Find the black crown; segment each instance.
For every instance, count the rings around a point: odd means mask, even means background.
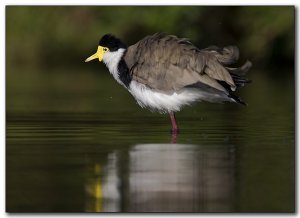
[[[120,48],[125,48],[126,50],[126,46],[125,44],[121,42],[121,40],[110,34],[107,34],[105,35],[100,39],[99,44],[100,46],[109,48],[111,52],[112,51],[116,51]]]

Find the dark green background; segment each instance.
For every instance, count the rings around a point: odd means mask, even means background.
[[[216,172],[229,177],[231,182],[214,187],[229,190],[228,198],[212,201],[208,193],[202,200],[188,199],[184,202],[194,206],[189,212],[293,212],[295,208],[294,166],[295,162],[295,72],[294,66],[295,32],[294,28],[295,8],[291,6],[213,7],[188,6],[144,7],[78,6],[74,7],[6,6],[6,118],[7,122],[6,137],[6,208],[8,212],[68,212],[99,211],[103,202],[107,202],[107,198],[99,199],[88,191],[94,180],[104,182],[109,172],[116,170],[120,184],[118,188],[120,196],[119,211],[138,211],[132,207],[135,196],[130,194],[130,168],[132,161],[130,154],[141,144],[151,145],[170,142],[170,124],[167,116],[153,113],[139,107],[127,91],[116,83],[103,65],[98,62],[84,63],[85,59],[96,51],[98,40],[106,33],[113,33],[129,45],[149,34],[164,32],[187,38],[201,49],[214,44],[218,46],[237,45],[240,49],[241,59],[238,66],[248,59],[254,64],[247,76],[254,82],[237,92],[250,106],[244,107],[233,104],[220,104],[200,103],[184,109],[177,115],[181,130],[176,143],[193,145],[195,150],[194,158],[187,158],[191,148],[173,147],[188,164],[193,160],[205,160],[222,163],[211,168],[205,165],[182,165],[181,179],[192,169],[198,172]],[[170,207],[185,209],[185,204],[172,203]],[[117,163],[109,169],[112,154],[116,156]],[[149,156],[154,162],[160,160],[159,155]],[[165,153],[162,145],[157,154]],[[151,200],[143,206],[155,205]],[[200,182],[198,187],[209,190]],[[100,166],[103,171],[93,171]]]

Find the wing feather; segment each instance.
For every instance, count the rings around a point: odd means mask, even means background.
[[[130,73],[133,79],[144,84],[153,89],[164,91],[176,91],[188,86],[198,83],[203,83],[215,89],[228,93],[228,90],[217,81],[222,81],[229,85],[233,91],[236,87],[236,86],[231,75],[228,71],[234,68],[227,68],[223,65],[233,64],[238,58],[239,54],[237,47],[229,46],[222,49],[215,47],[211,47],[206,49],[200,50],[186,39],[180,39],[175,36],[160,34],[154,34],[154,35],[146,37],[128,48],[124,58],[130,70]]]

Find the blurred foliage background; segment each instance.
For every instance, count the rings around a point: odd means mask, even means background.
[[[6,39],[7,107],[8,111],[64,111],[99,112],[109,108],[121,111],[119,104],[124,105],[123,109],[131,107],[137,113],[144,110],[137,108],[132,97],[121,86],[117,85],[103,64],[96,61],[85,63],[85,59],[95,52],[100,38],[107,33],[111,33],[122,39],[128,45],[133,44],[147,35],[157,32],[163,32],[190,39],[198,48],[203,48],[213,45],[219,46],[236,45],[240,48],[240,57],[238,67],[248,59],[254,64],[247,76],[256,82],[245,89],[241,89],[242,96],[248,99],[252,97],[260,103],[250,102],[254,105],[262,105],[257,109],[266,108],[265,101],[270,99],[267,95],[276,96],[270,92],[270,85],[274,85],[285,80],[288,87],[279,91],[293,101],[294,60],[295,34],[294,26],[295,10],[294,6],[157,6],[6,6]],[[260,94],[265,92],[266,96]]]
[[[100,37],[106,33],[113,33],[129,45],[133,44],[147,35],[157,32],[162,32],[188,38],[195,44],[201,48],[211,45],[221,46],[230,44],[239,45],[242,57],[246,57],[261,67],[271,65],[275,68],[293,64],[294,58],[294,7],[261,6],[249,7],[245,6],[225,7],[167,6],[163,7],[145,6],[94,6],[90,7],[76,6],[63,7],[59,6],[44,7],[38,6],[7,6],[6,15],[7,64],[30,65],[46,65],[50,67],[71,65],[76,67],[83,64],[82,60],[95,50]]]
[[[122,39],[127,45],[133,44],[147,35],[157,32],[162,32],[188,38],[199,48],[203,48],[213,45],[219,46],[236,45],[240,48],[240,61],[235,65],[239,66],[248,59],[254,64],[247,76],[255,82],[246,88],[240,90],[241,95],[249,104],[261,106],[252,108],[258,110],[267,109],[266,101],[271,101],[270,96],[276,96],[274,91],[270,91],[272,85],[279,92],[277,96],[281,95],[288,96],[287,100],[294,102],[294,54],[295,40],[294,19],[295,8],[291,6],[190,6],[6,6],[6,57],[7,111],[12,112],[26,111],[85,112],[108,112],[125,110],[129,108],[136,113],[145,113],[135,103],[129,93],[115,82],[104,65],[96,61],[85,63],[85,59],[95,52],[100,38],[107,33],[111,33]],[[274,98],[274,103],[280,99]],[[278,89],[284,85],[288,87]]]
[[[169,142],[169,124],[168,116],[149,112],[139,107],[128,91],[116,83],[103,64],[96,61],[85,63],[84,60],[96,51],[100,37],[109,32],[122,39],[128,46],[149,34],[164,32],[187,38],[199,47],[237,45],[240,49],[241,58],[237,66],[248,59],[253,63],[253,67],[246,76],[254,82],[239,90],[237,94],[248,103],[248,108],[233,104],[219,104],[201,103],[185,108],[177,115],[181,131],[177,141],[184,144],[213,145],[229,147],[228,153],[232,153],[231,147],[235,148],[235,199],[232,203],[236,211],[253,212],[294,212],[295,114],[295,71],[294,67],[295,43],[295,8],[291,6],[240,6],[236,7],[170,6],[159,7],[149,6],[88,6],[6,6],[6,92],[7,144],[7,207],[9,212],[40,211],[44,208],[61,212],[79,210],[85,199],[80,192],[88,175],[84,167],[87,158],[92,164],[87,169],[93,169],[93,163],[104,163],[112,152],[125,149],[124,154],[130,154],[129,147],[135,144]],[[129,160],[126,155],[118,164],[124,169]],[[123,181],[128,181],[126,172],[121,174]]]

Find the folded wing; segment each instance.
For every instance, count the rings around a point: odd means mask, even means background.
[[[222,49],[215,47],[211,47],[200,50],[192,44],[186,39],[180,39],[175,36],[160,34],[154,34],[143,39],[137,43],[129,47],[124,57],[133,80],[144,84],[153,89],[164,91],[177,91],[185,87],[200,83],[223,92],[227,93],[231,90],[234,91],[239,84],[236,84],[233,74],[240,79],[239,74],[249,69],[252,63],[248,62],[240,68],[230,68],[226,66],[238,61],[239,55],[238,47],[233,46],[229,46]]]

